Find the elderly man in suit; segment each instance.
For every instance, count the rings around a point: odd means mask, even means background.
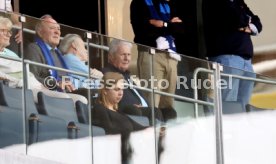
[[[46,64],[52,66],[68,69],[68,68],[62,57],[62,55],[60,51],[57,47],[60,41],[60,34],[61,36],[60,25],[49,15],[44,15],[36,25],[35,29],[36,33],[35,42],[29,44],[25,52],[25,58],[39,63]],[[66,86],[62,82],[61,78],[67,74],[64,72],[55,70],[31,65],[30,70],[41,83],[45,84],[47,79],[50,77],[55,79],[56,83],[57,89],[65,90],[71,92],[74,90],[73,85],[66,82]]]
[[[109,48],[108,60],[109,62],[108,66],[103,69],[102,71],[103,73],[110,72],[117,72],[121,73],[124,77],[125,81],[132,85],[136,85],[134,81],[130,76],[130,72],[128,71],[131,59],[131,52],[132,44],[121,40],[115,39],[111,41]],[[148,102],[147,101],[143,96],[143,94],[136,89],[132,87],[126,87],[128,88],[124,89],[124,94],[122,99],[119,104],[119,108],[122,112],[130,114],[147,116],[147,117],[151,118],[151,107],[150,107]],[[162,120],[166,120],[177,117],[176,116],[176,114],[175,110],[167,109],[163,109],[161,110],[157,108],[154,109],[155,117],[158,119],[162,121]]]

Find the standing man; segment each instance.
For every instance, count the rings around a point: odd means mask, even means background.
[[[156,81],[153,86],[157,88],[157,90],[173,94],[175,93],[177,77],[177,64],[181,59],[180,55],[176,54],[176,47],[175,47],[173,34],[181,31],[179,27],[183,21],[177,17],[172,16],[168,0],[132,0],[130,8],[130,17],[133,30],[135,35],[134,42],[140,44],[156,48],[158,49],[153,57],[153,61],[152,66],[150,61],[152,56],[149,53],[147,48],[138,47],[138,59],[137,63],[138,67],[138,71],[140,79],[151,80],[151,75]],[[160,108],[173,108],[174,99],[170,97],[154,94],[154,103],[155,107]],[[161,80],[166,80],[170,83],[166,89],[160,90],[161,86],[156,85]],[[146,94],[147,100],[151,100],[150,94]],[[150,71],[153,65],[153,76]]]
[[[210,61],[217,62],[225,66],[223,71],[226,73],[240,75],[240,76],[255,77],[254,71],[252,65],[251,60],[253,56],[253,46],[251,36],[258,35],[262,29],[262,25],[259,17],[252,12],[243,0],[203,0],[203,11],[205,32],[207,51],[207,55]],[[222,97],[223,101],[238,101],[244,105],[248,103],[252,92],[254,83],[251,81],[237,79],[233,79],[231,84],[229,84],[227,89],[222,89]]]

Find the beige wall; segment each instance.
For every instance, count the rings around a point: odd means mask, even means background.
[[[251,10],[260,17],[261,20],[263,25],[263,29],[262,33],[258,36],[257,37],[253,37],[254,42],[256,46],[260,46],[276,44],[276,9],[275,11],[276,1],[274,0],[247,0],[247,3]]]
[[[106,12],[107,18],[106,22],[107,28],[106,26],[107,36],[123,39],[128,41],[133,42],[133,36],[134,36],[130,22],[130,4],[131,0],[106,0],[106,8],[107,8]],[[137,57],[137,51],[135,46],[134,46],[132,54],[132,58],[130,66],[130,70],[132,74],[137,74],[137,63],[136,65]]]
[[[106,8],[107,8],[106,12],[107,18],[106,16],[107,21],[106,26],[107,24],[107,35],[109,36],[127,40],[129,41],[133,41],[133,34],[130,22],[130,13],[129,9],[131,0],[106,0]]]

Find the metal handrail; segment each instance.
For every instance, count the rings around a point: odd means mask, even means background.
[[[276,85],[276,81],[271,80],[267,80],[258,78],[255,78],[243,76],[231,74],[223,73],[221,73],[221,76],[228,77],[237,78],[239,79],[252,81],[259,82],[267,84],[271,84]],[[214,74],[214,70],[210,70],[205,68],[198,67],[200,68],[195,69],[193,76],[194,80],[195,80],[194,87],[194,99],[196,100],[198,99],[197,86],[197,77],[198,73],[200,73],[201,72]],[[198,117],[198,105],[199,104],[195,103],[195,116]],[[233,69],[235,69],[234,67]]]

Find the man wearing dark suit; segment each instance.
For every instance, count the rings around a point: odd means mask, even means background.
[[[110,42],[108,58],[109,63],[107,67],[103,68],[102,72],[104,73],[109,72],[117,72],[121,73],[124,77],[125,81],[129,83],[131,82],[134,85],[136,85],[135,80],[131,79],[130,74],[128,70],[131,59],[131,52],[132,44],[127,42],[115,39]],[[124,90],[124,94],[122,99],[119,104],[119,110],[121,110],[126,113],[136,115],[142,115],[151,118],[151,108],[141,92],[140,91],[134,88],[128,87]],[[155,117],[160,120],[163,120],[163,115],[165,121],[169,119],[174,118],[176,117],[176,113],[175,110],[171,109],[163,109],[161,110],[157,108],[154,109]]]
[[[62,57],[61,53],[57,47],[60,41],[60,36],[61,34],[60,29],[60,25],[49,15],[45,15],[41,17],[41,19],[36,25],[35,30],[37,35],[34,43],[30,43],[25,51],[24,58],[40,63],[45,64],[52,66],[59,67],[67,69],[67,67]],[[57,71],[53,69],[51,69],[30,65],[30,70],[35,76],[42,84],[47,85],[47,79],[50,77],[55,78],[53,79],[59,83],[54,83],[53,85],[57,84],[58,88],[65,89],[70,92],[74,90],[74,86],[67,83],[65,87],[61,82],[61,77],[67,74],[61,71]],[[47,88],[52,89],[54,88],[49,88],[50,86]]]

